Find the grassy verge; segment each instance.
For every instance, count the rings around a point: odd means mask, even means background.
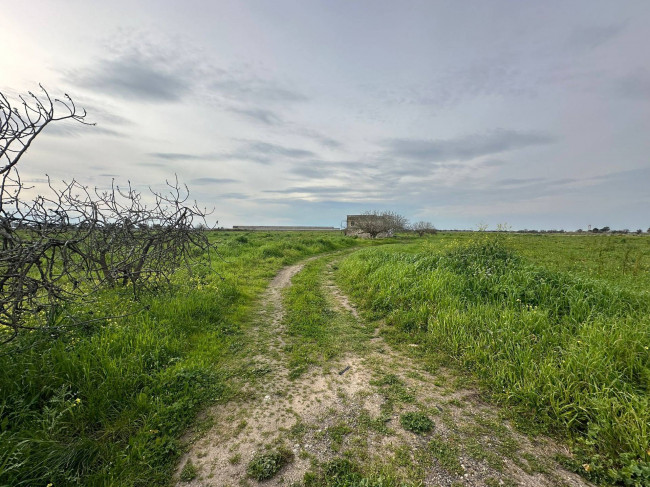
[[[41,485],[167,485],[180,450],[179,438],[201,409],[211,402],[226,400],[236,393],[241,381],[234,363],[245,350],[242,328],[247,324],[252,304],[274,274],[283,266],[308,256],[358,245],[359,241],[328,234],[215,233],[222,259],[214,263],[215,272],[178,273],[172,285],[144,295],[136,304],[127,292],[109,291],[97,302],[86,306],[98,316],[122,314],[126,311],[140,310],[133,315],[100,322],[59,337],[31,335],[15,341],[0,351],[0,485],[24,486]]]
[[[448,245],[444,251],[435,250],[434,238],[419,247],[361,250],[342,262],[338,276],[342,284],[360,304],[377,318],[385,318],[392,331],[388,339],[420,343],[420,353],[434,355],[443,353],[447,360],[477,376],[497,401],[513,406],[522,421],[535,428],[565,435],[572,439],[575,456],[566,462],[594,481],[627,485],[646,485],[650,480],[650,453],[648,441],[650,433],[650,301],[647,289],[623,287],[625,279],[616,279],[612,269],[600,279],[588,278],[587,272],[571,274],[533,265],[496,239],[479,236],[461,245]]]
[[[287,350],[289,359],[290,377],[298,377],[315,364],[323,364],[334,357],[338,357],[347,351],[356,350],[365,344],[373,331],[354,321],[348,314],[333,311],[336,307],[329,301],[333,298],[324,291],[325,268],[332,257],[323,259],[319,259],[306,265],[304,269],[292,279],[292,286],[287,289],[284,296],[285,322],[288,338]]]

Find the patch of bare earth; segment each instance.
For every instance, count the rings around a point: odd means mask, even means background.
[[[548,438],[529,438],[514,430],[495,407],[484,403],[477,391],[465,388],[451,371],[441,369],[431,372],[416,359],[391,348],[376,332],[361,354],[344,358],[326,367],[315,367],[295,380],[290,380],[283,351],[282,306],[281,290],[290,285],[291,277],[302,269],[304,263],[283,269],[271,283],[261,302],[257,324],[248,336],[257,352],[251,355],[250,369],[259,375],[241,399],[215,407],[206,414],[212,418],[213,427],[190,445],[179,465],[177,477],[188,460],[197,467],[198,475],[190,482],[176,481],[178,486],[300,485],[306,472],[315,472],[329,460],[345,456],[374,474],[388,476],[413,485],[440,486],[589,486],[585,480],[561,468],[552,458],[563,449]],[[270,480],[259,482],[247,477],[247,466],[257,453],[283,448],[292,453],[293,459]],[[331,264],[322,282],[330,297],[330,305],[351,320],[362,320],[355,308],[334,282]],[[400,421],[401,414],[414,411],[424,412],[435,423],[432,431],[422,435],[405,430]]]

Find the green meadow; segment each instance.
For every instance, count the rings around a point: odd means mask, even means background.
[[[566,465],[592,480],[603,484],[646,485],[650,484],[650,240],[646,237],[614,236],[543,236],[475,233],[456,235],[441,235],[413,243],[357,252],[341,263],[338,276],[344,288],[372,318],[384,320],[389,326],[388,339],[394,343],[406,341],[420,345],[418,350],[435,364],[454,367],[477,379],[492,401],[506,406],[520,426],[531,433],[549,433],[569,440],[573,455],[562,459]]]
[[[317,283],[334,254],[336,281],[369,320],[381,321],[389,344],[417,343],[417,353],[434,367],[447,367],[467,376],[527,434],[547,433],[569,444],[571,454],[561,458],[565,465],[601,485],[649,485],[650,473],[650,238],[642,236],[488,234],[483,232],[447,233],[419,238],[410,235],[379,241],[366,241],[328,233],[263,233],[213,232],[219,255],[210,269],[179,270],[170,284],[142,295],[137,302],[127,290],[107,290],[96,302],[78,305],[83,311],[113,318],[95,321],[59,336],[52,332],[23,335],[0,351],[0,485],[24,486],[103,485],[168,485],[183,449],[182,436],[197,423],[197,414],[212,404],[224,403],[241,394],[251,372],[242,363],[249,352],[245,331],[251,324],[254,305],[278,270],[311,256],[321,256],[293,278],[294,285],[285,292],[288,358],[292,376],[298,377],[315,364],[355,347],[371,330],[329,321],[329,304]]]
[[[246,379],[237,367],[238,357],[246,346],[242,341],[242,329],[248,322],[252,304],[280,268],[307,257],[357,245],[360,241],[328,233],[250,233],[216,232],[211,236],[217,242],[219,258],[213,260],[213,270],[199,269],[190,275],[186,270],[177,272],[171,285],[145,295],[136,303],[129,291],[110,290],[87,307],[98,316],[115,316],[58,336],[33,333],[7,344],[0,352],[0,485],[22,486],[105,485],[167,485],[180,452],[179,439],[204,406],[231,398]]]

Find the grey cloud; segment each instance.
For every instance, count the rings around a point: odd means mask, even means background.
[[[313,152],[307,150],[283,146],[261,141],[243,141],[244,143],[235,151],[220,156],[220,159],[225,159],[246,160],[263,164],[268,164],[274,161],[279,157],[299,160],[305,158],[315,156]]]
[[[190,184],[197,185],[222,184],[226,184],[240,182],[236,179],[226,178],[200,177],[202,178],[196,178],[189,181]]]
[[[479,157],[537,145],[551,144],[555,139],[547,134],[532,132],[521,132],[500,129],[484,134],[478,134],[443,140],[399,139],[392,139],[382,143],[388,149],[387,154],[391,157],[416,161],[439,162],[455,160],[467,161]]]
[[[494,185],[505,190],[513,189],[523,187],[530,188],[531,186],[538,187],[541,189],[548,188],[555,188],[578,182],[580,181],[573,178],[551,179],[540,177],[532,177],[530,178],[514,178],[502,179],[495,182]]]
[[[373,182],[373,171],[379,168],[385,161],[358,161],[350,160],[346,161],[336,160],[331,161],[319,159],[308,159],[295,162],[293,166],[289,168],[289,172],[298,176],[303,180],[305,178],[314,179],[333,178],[331,177],[343,178],[347,180],[363,180]]]
[[[251,109],[239,108],[233,108],[228,109],[231,111],[249,120],[267,125],[273,125],[271,126],[280,125],[283,123],[280,117],[270,110],[250,108]]]
[[[289,194],[298,193],[321,194],[343,194],[348,193],[355,191],[350,188],[334,186],[297,186],[295,187],[291,187],[279,190],[264,190],[265,193]]]
[[[246,200],[250,198],[250,196],[246,194],[242,193],[230,192],[232,193],[226,193],[220,194],[219,193],[218,198],[225,199],[235,199]]]
[[[114,137],[128,137],[127,135],[118,131],[108,128],[95,125],[87,125],[79,123],[74,123],[70,122],[68,123],[50,124],[44,129],[44,133],[61,137],[76,137],[94,135],[102,135]]]
[[[639,100],[650,100],[650,73],[647,69],[643,68],[630,73],[617,81],[617,91],[623,96],[627,98]]]
[[[300,135],[309,138],[317,142],[326,147],[331,148],[339,148],[343,145],[338,141],[322,134],[317,131],[308,129],[303,127],[298,131],[298,135]]]
[[[145,56],[136,52],[119,55],[113,59],[102,61],[89,70],[88,74],[77,76],[77,81],[80,85],[112,95],[116,95],[124,98],[157,102],[173,102],[179,100],[190,91],[192,83],[189,74],[180,69],[172,68],[169,64],[152,56]]]
[[[535,178],[515,178],[503,179],[495,182],[496,185],[503,186],[516,186],[525,184],[529,184],[544,181],[546,178],[533,177]]]
[[[499,159],[489,159],[481,161],[481,165],[484,167],[498,167],[507,164],[507,162]]]
[[[319,137],[317,140],[323,145],[330,148],[338,148],[342,146],[342,144],[338,141],[331,138],[325,137]]]
[[[229,73],[221,70],[220,74],[221,78],[208,84],[208,89],[222,96],[227,99],[257,103],[288,103],[306,101],[307,97],[300,92],[281,86],[277,82],[235,72]]]
[[[607,25],[593,26],[577,29],[569,37],[568,42],[569,46],[580,48],[594,49],[618,36],[625,28],[625,23],[616,23]]]
[[[168,162],[136,162],[135,165],[145,167],[157,167],[162,168],[167,167],[171,164]]]
[[[280,145],[262,141],[250,140],[240,141],[240,145],[235,151],[220,153],[207,153],[201,154],[185,153],[165,152],[149,153],[150,156],[160,160],[169,161],[212,160],[216,161],[233,160],[246,160],[259,163],[266,164],[273,162],[278,157],[299,160],[315,156],[314,153],[308,150]]]
[[[334,170],[327,165],[301,164],[301,165],[293,167],[289,170],[294,174],[309,178],[323,178],[334,174]]]
[[[149,153],[148,155],[155,158],[160,159],[171,161],[186,160],[205,160],[214,159],[216,156],[212,154],[194,154],[184,153],[162,152],[157,153]]]

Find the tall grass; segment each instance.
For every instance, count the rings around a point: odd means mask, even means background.
[[[579,469],[593,480],[631,485],[647,485],[650,480],[650,351],[650,294],[646,291],[631,291],[611,282],[581,277],[532,265],[511,250],[498,239],[481,237],[441,253],[426,251],[403,253],[397,249],[369,249],[358,252],[342,263],[339,276],[344,285],[360,303],[400,331],[402,339],[417,340],[431,353],[442,351],[456,364],[476,375],[499,402],[511,405],[527,421],[574,439]]]
[[[211,402],[225,400],[236,392],[242,380],[238,375],[237,360],[245,348],[244,333],[252,303],[279,268],[306,256],[355,245],[360,242],[335,235],[309,234],[222,234],[212,235],[220,241],[219,250],[223,259],[214,263],[214,272],[177,273],[171,286],[142,296],[142,301],[134,303],[129,292],[107,291],[99,302],[87,306],[96,316],[121,315],[130,310],[140,310],[135,314],[103,322],[57,337],[34,334],[25,336],[0,351],[0,485],[24,486],[107,485],[167,485],[180,450],[179,438],[201,409]]]

